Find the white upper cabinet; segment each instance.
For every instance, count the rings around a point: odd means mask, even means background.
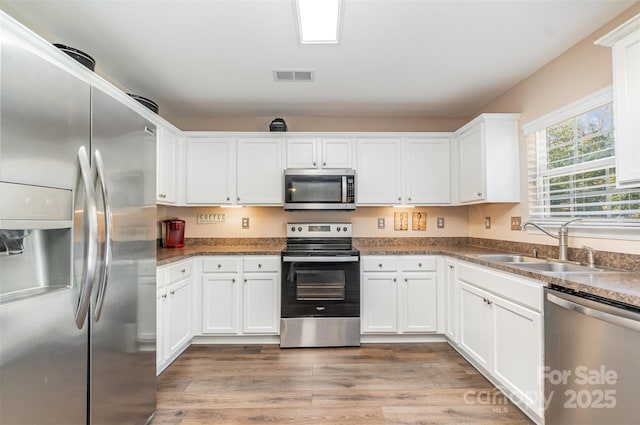
[[[356,174],[357,184],[356,201],[358,205],[393,205],[402,203],[402,192],[401,188],[402,180],[402,148],[400,139],[392,138],[362,138],[357,141],[357,150],[358,154]]]
[[[640,119],[640,56],[640,15],[638,15],[595,42],[598,44],[612,47],[614,100],[614,116],[617,187],[622,188],[631,188],[640,187]]]
[[[186,204],[208,204],[225,205],[235,203],[235,173],[236,169],[235,152],[235,139],[207,137],[209,138],[191,138],[187,139],[186,180]]]
[[[283,139],[263,138],[245,138],[237,140],[237,190],[236,203],[246,205],[283,205],[283,151],[284,143]]]
[[[355,145],[352,139],[346,138],[296,138],[287,140],[287,157],[286,168],[292,168],[315,169],[348,169],[353,167],[353,152]]]
[[[177,136],[172,130],[167,127],[159,125],[157,128],[157,138],[156,153],[157,157],[156,178],[156,202],[162,204],[174,204],[176,201],[176,192],[177,170],[176,165],[177,151],[176,146]]]
[[[502,202],[520,202],[520,179],[518,125],[519,114],[482,114],[456,132],[459,138],[458,167],[459,203]]]
[[[358,161],[357,170],[358,190],[356,198],[358,205],[428,205],[433,204],[442,205],[451,203],[450,164],[450,138],[443,137],[364,139],[358,139]]]
[[[417,204],[421,205],[432,204],[447,204],[451,202],[450,168],[450,140],[446,138],[436,138],[432,139],[409,139],[405,141],[404,160],[404,195],[407,204]]]

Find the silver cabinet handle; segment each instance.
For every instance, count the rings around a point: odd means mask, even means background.
[[[450,265],[448,266],[450,270],[454,270],[455,266],[454,265]]]
[[[325,162],[323,162],[323,166],[326,166],[328,164]]]
[[[312,162],[314,163],[311,165],[316,166],[317,165],[316,162]]]
[[[395,278],[393,278],[393,282],[396,282],[398,280]]]
[[[258,268],[262,268],[262,265],[260,264],[258,264]]]
[[[234,277],[232,280],[232,283],[235,283],[236,281],[236,280]]]
[[[246,277],[244,280],[245,284],[247,281]]]
[[[218,263],[217,268],[221,268],[222,267],[220,263],[219,265]]]
[[[401,197],[398,197],[398,201],[401,201]]]
[[[408,282],[408,278],[404,278],[404,281],[407,282]]]
[[[229,201],[230,201],[230,197],[226,197],[226,200]]]
[[[144,129],[145,132],[151,135],[154,135],[155,133],[155,129],[151,128],[152,127],[145,126]]]
[[[170,291],[171,296],[172,295],[175,295],[175,289],[174,291]]]
[[[380,269],[383,265],[381,263],[377,265],[380,267]]]
[[[418,263],[418,267],[422,268],[422,263]]]
[[[409,196],[408,201],[411,201],[413,199],[410,197]]]
[[[163,294],[162,297],[163,298],[167,299],[165,298],[167,298],[167,294]]]
[[[186,271],[186,269],[181,269],[181,273],[185,273]]]
[[[103,258],[104,263],[96,300],[96,306],[94,310],[94,319],[97,323],[100,319],[106,293],[109,276],[109,272],[111,263],[112,249],[112,214],[110,200],[107,186],[103,160],[100,151],[96,150],[94,154],[95,165],[97,174],[97,178],[100,185],[104,206],[105,236],[105,248]]]
[[[482,196],[482,192],[477,192],[477,196],[480,197]]]
[[[97,247],[98,243],[97,239],[98,228],[97,207],[94,187],[91,176],[91,171],[88,154],[85,147],[81,146],[78,151],[78,159],[81,177],[85,193],[85,209],[84,218],[86,225],[83,226],[85,236],[84,253],[84,268],[82,274],[82,279],[79,299],[75,314],[75,322],[78,329],[82,329],[89,308],[94,278],[97,266]]]

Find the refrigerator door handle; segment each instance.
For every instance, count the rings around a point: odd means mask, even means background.
[[[91,299],[94,278],[97,266],[97,241],[98,225],[96,200],[94,187],[91,176],[91,169],[87,152],[85,147],[81,146],[78,151],[78,159],[81,177],[85,192],[85,225],[83,226],[84,232],[84,260],[82,276],[82,284],[80,291],[79,300],[75,315],[75,322],[78,329],[82,329],[87,315]]]
[[[94,313],[94,319],[97,323],[100,319],[102,310],[107,286],[111,261],[112,243],[112,214],[104,169],[104,165],[100,151],[96,149],[94,156],[98,182],[99,183],[104,204],[105,238],[105,246],[103,260],[104,263],[99,284]]]

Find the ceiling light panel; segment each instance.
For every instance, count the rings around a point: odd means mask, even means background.
[[[340,16],[340,8],[341,0],[296,0],[296,5],[300,38],[301,44],[334,44],[338,43],[338,39]]]

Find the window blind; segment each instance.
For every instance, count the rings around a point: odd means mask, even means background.
[[[612,220],[625,219],[640,219],[640,191],[628,189],[616,189],[614,136],[612,103],[609,102],[583,113],[549,126],[530,135],[527,145],[529,201],[530,217],[534,219],[563,219],[576,217]]]

